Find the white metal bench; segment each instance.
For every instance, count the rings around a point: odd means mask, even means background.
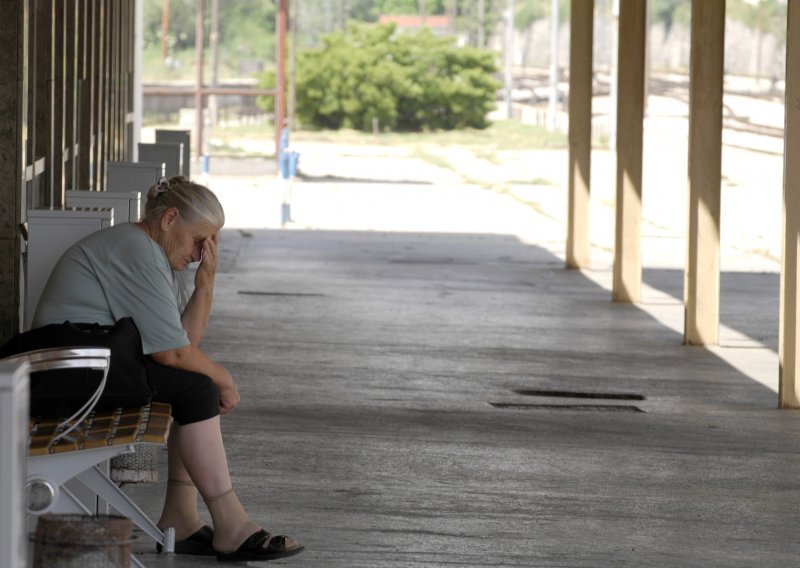
[[[32,517],[48,513],[96,514],[86,506],[85,500],[75,497],[76,489],[87,490],[113,507],[169,552],[171,547],[166,541],[164,534],[155,524],[110,478],[100,465],[115,456],[135,451],[136,447],[143,444],[166,445],[171,422],[170,405],[156,402],[139,408],[129,408],[100,412],[93,410],[105,387],[110,357],[110,349],[78,347],[36,350],[0,360],[4,363],[28,363],[31,372],[71,368],[87,368],[103,372],[100,384],[84,405],[71,416],[60,420],[31,419],[29,423],[29,438],[26,487],[27,513]],[[132,557],[134,565],[141,566],[137,559]]]

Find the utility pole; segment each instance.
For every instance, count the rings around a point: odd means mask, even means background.
[[[449,18],[449,30],[452,35],[455,35],[456,31],[456,27],[457,7],[456,0],[448,0],[446,7],[447,14]]]
[[[210,83],[211,87],[217,87],[219,80],[219,7],[219,0],[211,0],[211,27],[209,39],[211,52],[210,56],[211,60],[211,78]],[[211,126],[216,126],[218,119],[218,99],[216,95],[210,95],[208,99],[209,117],[209,122]]]
[[[203,136],[204,120],[204,98],[202,90],[204,86],[204,32],[205,0],[197,0],[195,40],[196,58],[195,115],[196,134],[195,149],[197,158],[201,158],[204,154]]]
[[[170,13],[169,0],[163,0],[162,13],[162,61],[166,61],[169,54],[169,27]]]
[[[611,7],[611,25],[612,41],[610,79],[610,106],[611,114],[609,118],[609,148],[613,149],[616,148],[617,125],[618,71],[618,52],[619,48],[618,44],[619,40],[618,28],[619,24],[619,0],[612,0]]]
[[[293,129],[296,106],[296,78],[297,26],[298,13],[297,0],[290,0],[289,5],[289,32],[290,40],[289,55],[288,100],[287,123],[290,129]]]
[[[485,48],[485,0],[478,0],[478,33],[477,38],[478,48]]]
[[[513,118],[512,100],[513,78],[512,70],[513,62],[514,15],[514,0],[508,0],[507,8],[505,12],[505,99],[508,120]]]
[[[556,118],[558,97],[558,44],[559,22],[559,0],[551,0],[551,50],[550,73],[550,83],[551,87],[549,95],[548,122],[548,128],[551,132],[556,130],[557,122]]]
[[[276,26],[277,33],[276,66],[275,120],[275,138],[276,160],[280,159],[280,143],[282,130],[285,125],[286,109],[285,93],[286,49],[287,15],[287,4],[288,0],[278,0],[278,8]]]

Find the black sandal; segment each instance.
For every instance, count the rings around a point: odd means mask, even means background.
[[[174,554],[207,556],[212,556],[216,554],[212,546],[213,534],[213,529],[205,524],[203,527],[185,539],[175,542]],[[160,554],[163,549],[162,543],[156,543],[156,549]]]
[[[299,544],[291,548],[287,548],[286,543],[287,536],[277,535],[273,536],[269,533],[262,529],[252,535],[242,543],[236,551],[227,553],[220,552],[216,552],[217,561],[266,561],[291,556],[300,552],[304,549],[304,546]]]

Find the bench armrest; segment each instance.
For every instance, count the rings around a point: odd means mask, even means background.
[[[52,370],[74,368],[86,368],[102,371],[103,376],[96,390],[82,406],[71,416],[59,422],[59,434],[53,437],[53,444],[71,432],[91,413],[101,396],[106,384],[110,362],[110,349],[97,347],[57,347],[40,349],[17,354],[0,360],[4,362],[15,363],[27,362],[31,373]]]

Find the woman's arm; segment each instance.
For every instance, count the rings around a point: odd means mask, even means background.
[[[150,354],[153,360],[159,364],[200,373],[210,377],[217,386],[220,394],[220,412],[224,414],[234,409],[239,403],[240,397],[233,378],[231,374],[226,368],[212,360],[195,345],[191,344],[180,348]]]
[[[217,265],[217,246],[219,235],[215,234],[203,241],[201,252],[201,260],[195,276],[195,288],[181,316],[181,325],[186,331],[192,345],[198,346],[203,336],[209,319],[213,298],[215,276]]]

